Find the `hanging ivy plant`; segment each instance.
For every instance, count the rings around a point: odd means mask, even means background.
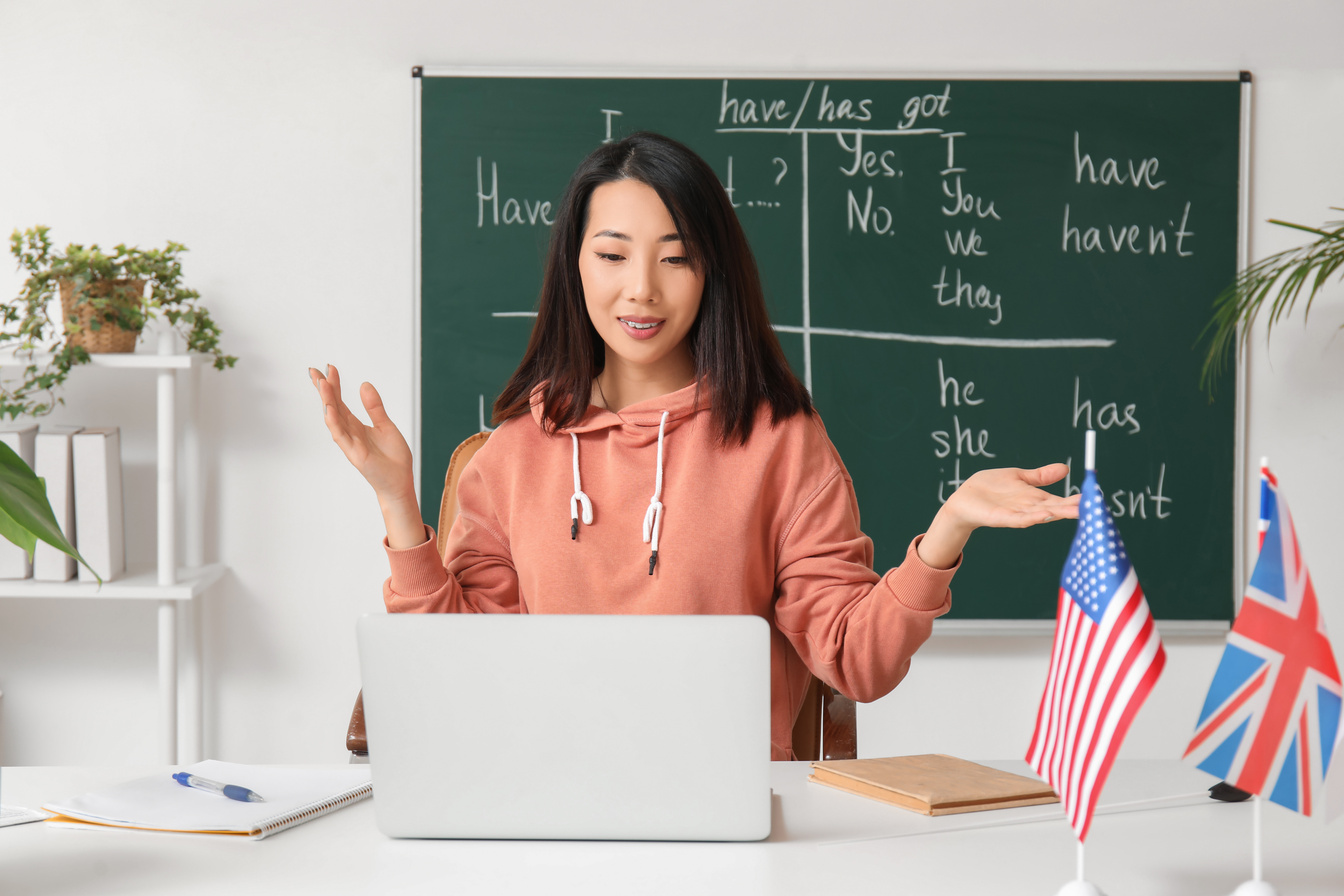
[[[94,245],[69,244],[64,250],[55,250],[45,225],[11,234],[11,252],[28,275],[18,295],[0,306],[0,345],[13,345],[19,358],[27,358],[20,381],[0,383],[0,418],[47,415],[61,400],[58,393],[73,367],[90,361],[88,345],[94,336],[113,328],[133,334],[127,344],[130,348],[148,321],[160,314],[183,336],[188,351],[213,355],[216,369],[232,367],[238,359],[223,353],[219,346],[220,331],[197,292],[183,285],[180,257],[187,247],[171,241],[162,249],[143,250],[119,244],[109,254]],[[59,291],[65,305],[61,316],[54,321],[48,311]]]

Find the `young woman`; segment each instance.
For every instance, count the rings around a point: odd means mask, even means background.
[[[385,521],[391,574],[384,587],[385,606],[392,612],[714,613],[760,615],[772,624],[772,757],[791,759],[791,730],[811,673],[860,702],[876,699],[898,685],[936,617],[950,609],[949,584],[971,531],[980,526],[1024,527],[1077,515],[1077,502],[1041,490],[1064,476],[1066,466],[978,471],[951,495],[899,566],[880,577],[872,568],[872,542],[862,533],[853,485],[802,385],[791,372],[768,321],[758,273],[745,237],[714,171],[689,149],[668,138],[642,132],[598,149],[576,170],[557,213],[534,330],[522,363],[493,407],[498,428],[460,477],[460,511],[442,558],[416,504],[410,450],[368,382],[359,393],[373,426],[366,426],[342,403],[338,371],[311,372],[332,438],[377,492]]]

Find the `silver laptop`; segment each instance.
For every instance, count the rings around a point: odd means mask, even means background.
[[[641,840],[761,840],[771,833],[769,624],[755,616],[586,616],[572,615],[392,614],[361,617],[357,631],[377,827],[390,837],[443,838]]]

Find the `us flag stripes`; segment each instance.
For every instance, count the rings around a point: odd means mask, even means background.
[[[1080,843],[1086,839],[1095,806],[1126,732],[1165,664],[1165,653],[1143,593],[1089,462],[1082,487],[1078,528],[1061,576],[1056,627],[1050,667],[1027,760],[1060,797]]]

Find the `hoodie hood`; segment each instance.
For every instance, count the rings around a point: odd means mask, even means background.
[[[657,442],[660,425],[671,431],[694,417],[698,412],[710,410],[710,397],[708,388],[697,382],[671,393],[628,406],[617,412],[591,405],[578,424],[567,428],[552,428],[543,417],[542,386],[535,388],[531,396],[531,411],[534,422],[540,427],[559,434],[581,434],[616,428],[622,428],[622,435],[630,447],[637,448]],[[661,423],[665,412],[667,416],[666,424]]]

